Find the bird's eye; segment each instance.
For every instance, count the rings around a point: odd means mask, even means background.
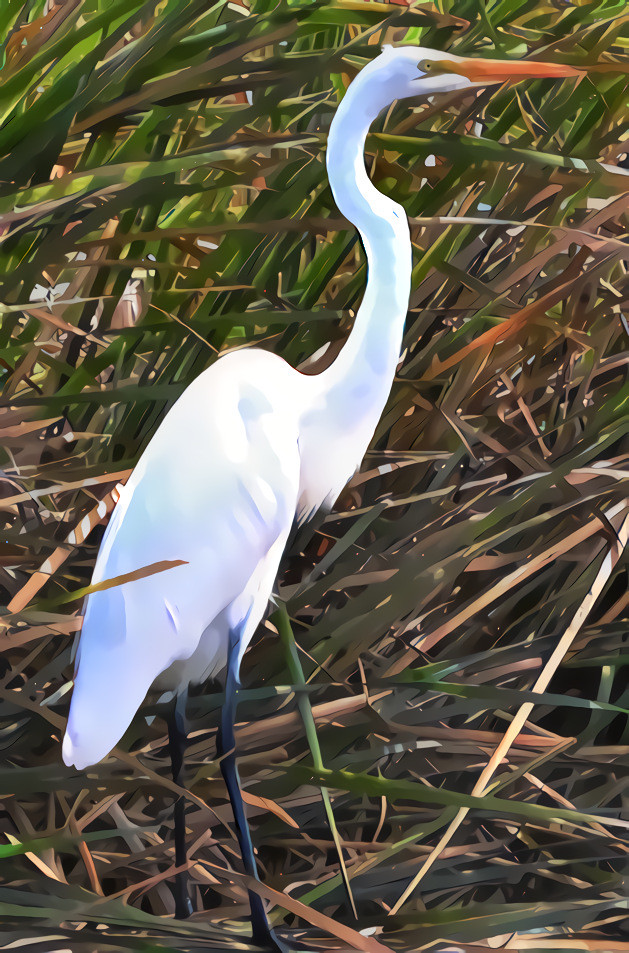
[[[418,63],[418,69],[423,72],[427,73],[434,69],[434,64],[429,60],[423,60]]]

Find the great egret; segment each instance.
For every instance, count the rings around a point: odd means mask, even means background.
[[[529,77],[578,76],[574,67],[547,63],[471,59],[415,46],[386,47],[354,79],[333,119],[328,138],[327,171],[338,209],[358,228],[368,260],[368,282],[349,339],[332,365],[318,375],[304,376],[273,353],[245,348],[223,356],[188,387],[158,427],[121,494],[103,539],[93,575],[93,584],[126,574],[163,560],[181,561],[171,569],[91,593],[87,599],[68,725],[62,748],[65,763],[82,769],[104,758],[121,737],[152,684],[175,691],[178,700],[169,730],[174,778],[181,784],[185,703],[189,684],[226,671],[218,750],[232,806],[245,870],[252,878],[258,875],[239,784],[233,733],[241,659],[265,611],[291,527],[332,504],[362,460],[387,399],[399,358],[411,283],[411,244],[405,211],[371,184],[364,165],[364,141],[373,119],[396,100]],[[249,891],[254,941],[278,949],[258,892]],[[175,810],[176,864],[185,863],[183,801]],[[186,916],[191,908],[182,874],[176,888],[176,916]]]

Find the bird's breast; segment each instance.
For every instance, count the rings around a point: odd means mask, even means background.
[[[303,426],[299,439],[300,461],[300,480],[297,518],[301,522],[311,517],[319,508],[332,506],[359,466],[369,443],[372,433],[362,429],[338,431],[333,425],[312,422],[309,426]]]

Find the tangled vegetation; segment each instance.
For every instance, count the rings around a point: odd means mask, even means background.
[[[623,0],[445,0],[407,4],[339,0],[4,0],[0,7],[0,359],[2,652],[0,675],[1,813],[0,950],[102,952],[247,948],[247,901],[227,796],[214,755],[221,685],[208,685],[190,699],[190,869],[197,913],[185,923],[172,920],[172,797],[163,702],[151,695],[113,755],[85,773],[65,768],[59,756],[72,679],[72,647],[100,538],[117,493],[167,408],[197,375],[230,346],[271,348],[308,374],[327,366],[345,341],[365,283],[365,260],[356,232],[334,207],[325,172],[326,131],[344,89],[384,42],[407,42],[472,56],[551,59],[585,68],[587,76],[456,92],[393,108],[374,125],[366,149],[371,180],[408,209],[414,249],[413,287],[402,360],[369,455],[329,516],[295,536],[278,581],[279,604],[245,657],[239,736],[241,774],[272,919],[280,933],[307,941],[310,949],[395,950],[627,951],[627,814],[623,813],[629,749],[627,538],[629,531],[627,337],[627,52],[629,21]],[[308,741],[296,701],[307,698],[314,711],[321,753]],[[330,792],[337,843],[326,820],[321,788]]]

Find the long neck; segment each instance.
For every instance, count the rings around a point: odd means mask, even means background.
[[[389,393],[400,354],[404,324],[409,302],[412,260],[409,227],[404,209],[378,191],[368,178],[364,160],[365,139],[372,122],[387,104],[376,78],[366,68],[351,85],[335,115],[328,138],[327,161],[328,177],[335,201],[340,210],[358,229],[367,257],[367,286],[350,335],[335,362],[319,376],[329,402],[344,419],[358,426],[362,422],[373,432]]]

